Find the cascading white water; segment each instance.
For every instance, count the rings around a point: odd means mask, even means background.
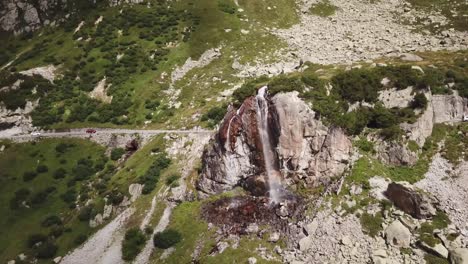
[[[280,191],[281,183],[278,171],[274,167],[274,159],[273,150],[269,136],[268,129],[268,103],[266,98],[267,86],[263,86],[265,87],[260,88],[256,97],[256,103],[257,125],[260,137],[264,158],[266,172],[268,177],[269,191],[271,201],[278,203],[280,202]]]

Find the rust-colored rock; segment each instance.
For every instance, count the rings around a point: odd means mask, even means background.
[[[421,211],[421,207],[422,199],[420,195],[414,191],[407,188],[400,184],[394,183],[390,183],[387,189],[384,194],[388,199],[394,203],[396,207],[397,207],[406,213],[414,217],[419,219],[423,218]]]

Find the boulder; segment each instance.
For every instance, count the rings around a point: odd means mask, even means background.
[[[434,246],[431,246],[427,244],[424,242],[420,241],[419,244],[420,247],[426,251],[430,253],[445,259],[448,258],[449,252],[445,246],[439,243]]]
[[[251,264],[256,264],[257,263],[257,259],[255,257],[252,257],[248,258],[248,263]]]
[[[392,245],[398,247],[402,247],[406,248],[410,247],[411,236],[411,232],[399,221],[397,220],[393,222],[385,229],[385,234],[386,240],[388,245]]]
[[[468,264],[468,248],[456,248],[458,249],[451,250],[450,253],[450,260],[452,264]]]
[[[414,54],[406,53],[404,53],[400,55],[400,59],[404,61],[418,62],[423,60],[422,58]]]
[[[384,193],[387,198],[394,203],[394,205],[406,213],[414,217],[419,219],[423,218],[421,211],[421,205],[422,199],[419,194],[414,191],[407,188],[400,184],[394,183],[390,183],[387,189]]]
[[[128,191],[131,196],[131,197],[130,201],[132,202],[136,201],[137,198],[142,194],[143,186],[142,184],[131,184]]]
[[[268,239],[268,243],[269,242],[275,243],[278,242],[280,238],[280,234],[278,232],[275,232],[271,233]]]
[[[375,264],[386,264],[387,262],[387,251],[384,249],[376,249],[372,254],[372,262]]]
[[[309,236],[307,236],[299,240],[299,249],[302,251],[307,251],[312,245],[312,238]]]

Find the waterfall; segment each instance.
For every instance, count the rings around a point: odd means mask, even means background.
[[[276,203],[280,202],[280,191],[281,183],[278,171],[274,167],[274,160],[273,149],[271,145],[270,137],[268,131],[268,103],[266,98],[267,86],[263,86],[265,87],[260,88],[256,97],[256,105],[257,123],[257,127],[259,132],[261,143],[264,156],[265,167],[268,178],[269,189],[269,193],[271,201]]]

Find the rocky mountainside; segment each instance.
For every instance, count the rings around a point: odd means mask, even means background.
[[[154,263],[283,263],[294,264],[317,263],[438,263],[463,264],[468,262],[468,20],[468,4],[463,0],[422,1],[418,0],[276,0],[260,1],[238,0],[0,0],[0,199],[0,262],[9,264]]]

